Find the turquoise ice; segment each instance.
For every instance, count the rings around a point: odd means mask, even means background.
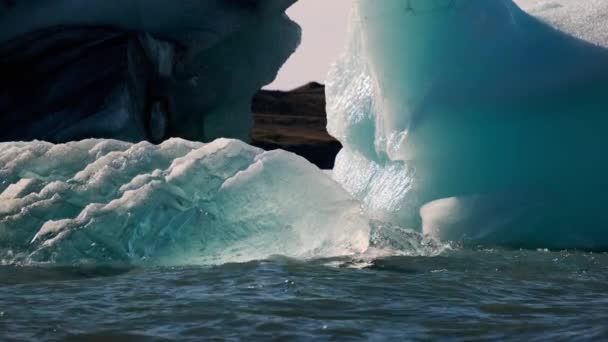
[[[600,18],[608,18],[608,5],[601,1],[544,1],[520,0],[527,12],[510,0],[357,0],[353,11],[351,36],[347,51],[331,71],[327,86],[329,131],[344,144],[332,173],[324,172],[294,154],[281,151],[266,152],[236,140],[219,139],[207,144],[172,138],[159,145],[96,139],[57,144],[37,141],[0,143],[0,263],[172,265],[236,262],[266,258],[274,254],[300,258],[345,256],[372,257],[395,253],[429,255],[446,247],[431,239],[521,248],[555,248],[608,249],[606,206],[608,163],[607,145],[608,29]],[[208,137],[245,127],[234,121],[247,115],[243,107],[249,93],[240,88],[218,102],[222,120],[211,125],[211,116],[204,116],[205,125],[195,127],[181,121],[182,129],[211,129]],[[168,42],[144,35],[137,41],[150,49],[162,73]],[[248,31],[207,52],[219,63],[218,56],[249,41]],[[238,68],[211,77],[228,85],[243,76]],[[273,66],[245,86],[252,91],[256,82],[273,75]],[[183,96],[184,104],[199,100],[192,93],[176,91],[173,96]],[[125,19],[108,4],[105,20]],[[136,22],[147,30],[168,29],[160,23]],[[281,15],[273,25],[298,31]],[[282,48],[285,54],[298,39],[286,39]],[[165,115],[153,106],[150,120]],[[65,0],[66,9],[74,10],[76,4]],[[100,127],[95,117],[90,127]]]
[[[520,1],[532,16],[510,0],[357,0],[353,14],[349,46],[328,77],[328,130],[345,145],[337,160],[334,176],[348,191],[361,200],[372,215],[387,221],[419,229],[435,238],[501,246],[528,247],[607,249],[608,242],[605,195],[608,191],[607,117],[608,105],[608,29],[606,25],[608,6],[604,1]]]
[[[327,175],[301,157],[283,151],[265,152],[236,140],[220,139],[208,144],[172,139],[160,145],[145,143],[133,144],[111,140],[88,140],[58,145],[40,142],[0,144],[0,260],[6,262],[70,264],[94,263],[99,264],[163,265],[208,264],[262,259],[275,254],[303,258],[326,257],[356,254],[366,250],[370,241],[370,225],[357,202]]]

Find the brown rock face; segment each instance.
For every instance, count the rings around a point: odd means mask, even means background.
[[[267,149],[281,149],[297,153],[323,169],[332,169],[336,155],[341,150],[341,144],[328,134],[326,129],[327,121],[326,115],[324,85],[317,83],[310,83],[290,91],[270,91],[262,90],[255,96],[252,105],[255,121],[251,136],[253,145]]]

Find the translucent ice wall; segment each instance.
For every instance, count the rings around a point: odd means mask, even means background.
[[[606,125],[608,121],[608,54],[607,3],[603,1],[520,1],[540,19],[527,13],[511,0],[357,0],[354,7],[350,40],[347,51],[331,71],[328,81],[328,128],[345,146],[337,160],[334,177],[378,218],[419,229],[440,239],[523,247],[537,247],[608,249],[608,220],[605,216],[608,166]]]
[[[158,265],[208,264],[263,259],[275,254],[304,258],[341,256],[364,252],[370,243],[370,226],[358,203],[333,180],[301,157],[282,151],[266,152],[235,140],[220,139],[208,144],[172,139],[158,145],[146,143],[133,144],[111,140],[87,140],[58,145],[40,142],[0,144],[0,263],[113,264]]]
[[[179,137],[195,141],[210,141],[218,137],[248,139],[252,121],[250,106],[252,97],[263,85],[271,83],[279,69],[299,44],[301,29],[285,15],[285,10],[297,0],[174,0],[51,0],[45,1],[16,0],[0,1],[0,126],[12,128],[0,130],[0,141],[30,140],[35,139],[56,142],[63,142],[88,138],[111,138],[135,142],[143,140],[159,142],[172,137]]]

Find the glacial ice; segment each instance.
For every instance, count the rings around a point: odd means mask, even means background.
[[[605,152],[608,99],[608,28],[593,22],[608,16],[608,4],[597,0],[587,2],[591,10],[575,0],[519,0],[533,17],[510,0],[356,0],[348,50],[333,68],[327,84],[328,130],[344,144],[333,171],[323,172],[300,157],[283,151],[266,152],[236,140],[218,139],[208,144],[173,138],[158,145],[93,138],[61,144],[37,141],[0,143],[0,263],[175,265],[239,262],[280,254],[291,257],[376,256],[401,250],[402,254],[433,255],[447,247],[434,240],[514,247],[608,249],[604,194],[608,193],[608,156]],[[173,135],[195,140],[244,135],[250,94],[270,79],[298,43],[299,30],[282,12],[294,0],[173,2],[128,0],[86,3],[53,0],[37,8],[27,1],[0,3],[0,71],[4,70],[0,101],[2,139],[30,139],[35,137],[58,141],[109,135],[117,139],[161,141]],[[22,74],[24,65],[31,65],[30,73]]]
[[[521,0],[517,4],[510,0],[357,0],[353,11],[350,38],[346,52],[331,70],[327,80],[328,130],[344,144],[332,175],[352,195],[361,200],[372,216],[402,226],[416,228],[433,237],[470,243],[516,247],[608,249],[608,219],[604,213],[608,188],[607,124],[608,96],[608,3],[604,1],[557,0],[553,1]]]
[[[171,139],[159,145],[153,145],[145,142],[134,144],[112,140],[87,140],[56,145],[44,142],[0,143],[0,260],[5,263],[110,264],[159,265],[205,264],[244,261],[263,258],[276,254],[294,257],[325,257],[349,255],[366,251],[370,242],[370,223],[361,210],[360,205],[326,174],[299,156],[282,151],[265,152],[236,140],[220,139],[208,144]]]
[[[0,141],[10,141],[38,139],[57,143],[90,138],[110,138],[135,142],[143,140],[159,142],[174,136],[195,141],[210,141],[219,137],[229,137],[247,140],[252,123],[250,104],[254,93],[274,79],[278,70],[300,43],[300,28],[285,15],[285,10],[297,0],[213,0],[191,1],[141,0],[52,0],[46,1],[14,0],[0,2],[0,126],[12,128],[0,130]]]

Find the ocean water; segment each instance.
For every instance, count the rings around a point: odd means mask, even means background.
[[[178,340],[427,340],[439,339],[468,340],[476,339],[505,340],[600,340],[608,337],[608,255],[571,251],[462,249],[454,248],[432,257],[339,258],[302,261],[279,257],[245,263],[210,266],[166,268],[61,267],[0,266],[0,340],[127,340],[131,341]]]

